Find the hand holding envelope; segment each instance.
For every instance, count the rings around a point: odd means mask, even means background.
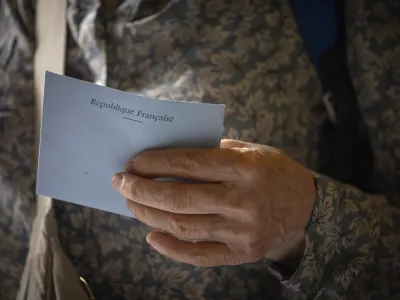
[[[316,195],[316,191],[312,173],[275,148],[237,141],[226,140],[221,143],[221,149],[178,149],[147,151],[135,156],[127,166],[125,172],[116,174],[113,179],[113,185],[127,200],[128,207],[137,218],[154,229],[147,237],[149,244],[162,254],[178,261],[199,266],[237,265],[256,261],[264,257],[277,261],[301,253],[305,235],[305,229],[310,219]],[[166,177],[200,181],[203,183],[189,183],[152,180]]]
[[[270,147],[236,141],[223,141],[219,149],[223,127],[224,107],[221,105],[153,99],[115,90],[47,72],[45,84],[37,188],[37,194],[126,216],[131,215],[125,204],[124,198],[128,199],[128,207],[138,219],[154,228],[147,238],[149,243],[159,252],[178,261],[201,266],[232,265],[256,261],[263,257],[275,260],[280,260],[301,251],[305,228],[311,215],[315,196],[313,177],[311,173],[278,150]],[[127,166],[126,171],[114,177],[114,186],[120,193],[116,192],[109,183],[111,176],[121,170],[133,155],[133,159]],[[154,178],[179,178],[187,181],[161,181]]]

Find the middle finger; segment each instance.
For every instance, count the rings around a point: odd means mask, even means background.
[[[180,214],[220,214],[224,213],[224,199],[229,193],[224,185],[216,183],[200,183],[196,184],[165,181],[159,181],[145,178],[128,173],[120,173],[123,177],[118,191],[126,198],[137,203],[162,210]]]

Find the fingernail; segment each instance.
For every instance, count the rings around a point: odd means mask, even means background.
[[[151,235],[153,234],[149,233],[146,237],[146,242],[152,247],[157,250],[155,246],[154,247],[153,243],[154,242]]]
[[[150,244],[150,240],[151,240],[150,234],[149,233],[146,237],[146,242]]]
[[[152,239],[150,235],[152,234],[148,234],[146,237],[146,241],[151,247],[155,249],[155,248],[152,244]]]
[[[117,190],[119,190],[121,186],[123,179],[123,175],[120,173],[118,173],[114,175],[112,179],[112,186]]]

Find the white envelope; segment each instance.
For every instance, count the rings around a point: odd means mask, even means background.
[[[127,208],[125,199],[111,187],[112,175],[123,170],[127,162],[135,155],[147,149],[181,147],[219,147],[223,129],[224,105],[162,100],[148,98],[51,73],[46,71],[37,184],[37,194],[127,216],[132,216]]]

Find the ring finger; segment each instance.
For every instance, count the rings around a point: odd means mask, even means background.
[[[129,200],[127,200],[127,205],[135,217],[144,223],[153,228],[170,234],[181,240],[198,241],[213,241],[225,243],[232,242],[234,237],[233,231],[230,227],[230,221],[219,215],[191,215],[177,214],[142,205]]]

